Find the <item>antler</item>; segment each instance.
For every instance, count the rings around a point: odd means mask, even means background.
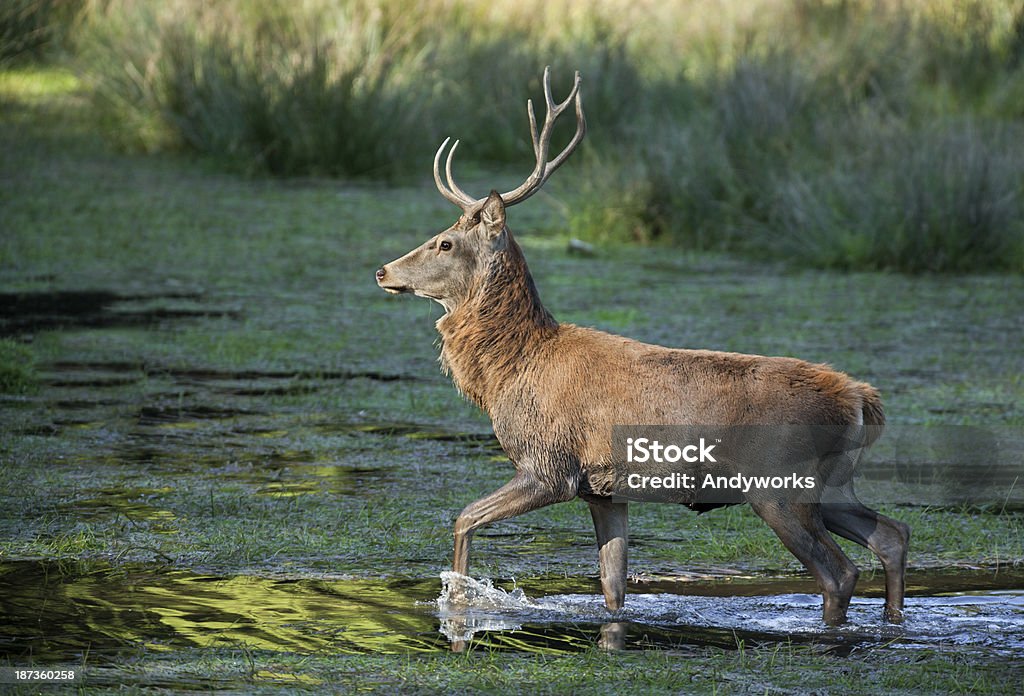
[[[573,88],[565,100],[556,104],[551,93],[550,80],[550,65],[544,69],[543,83],[546,106],[546,115],[539,133],[531,99],[527,103],[533,148],[536,160],[535,169],[519,187],[501,195],[506,207],[522,202],[538,191],[554,171],[559,168],[580,143],[586,131],[586,124],[582,107],[581,82],[580,73],[576,71]],[[435,154],[433,173],[436,186],[444,197],[468,213],[481,205],[485,199],[476,199],[467,194],[456,184],[452,175],[452,160],[459,141],[454,142],[446,158],[445,171],[447,185],[441,180],[440,159],[451,139],[447,137]],[[558,117],[574,100],[575,106],[577,129],[573,138],[557,157],[548,162],[548,153],[553,124]]]

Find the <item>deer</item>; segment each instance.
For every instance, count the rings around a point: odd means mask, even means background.
[[[511,191],[474,198],[456,184],[451,165],[459,142],[446,138],[433,156],[433,180],[441,196],[462,210],[456,222],[408,253],[376,270],[376,284],[390,294],[409,294],[437,301],[445,311],[435,324],[440,337],[440,365],[460,394],[489,415],[495,436],[516,470],[511,479],[492,493],[464,507],[454,523],[453,572],[467,577],[473,533],[483,526],[579,497],[588,504],[597,538],[600,583],[605,605],[613,614],[624,606],[627,584],[630,499],[615,495],[614,472],[623,470],[612,443],[613,428],[623,424],[828,426],[844,444],[827,444],[810,464],[827,479],[839,459],[850,466],[881,434],[886,419],[878,390],[828,366],[797,359],[653,345],[591,328],[558,322],[542,303],[522,250],[506,223],[506,210],[531,198],[578,147],[586,131],[579,71],[568,96],[558,103],[552,95],[549,66],[541,79],[547,111],[539,130],[531,99],[526,102],[536,166],[523,183]],[[858,501],[849,476],[796,501],[751,491],[732,500],[703,503],[693,498],[680,501],[698,512],[735,503],[747,503],[812,575],[823,597],[822,620],[829,625],[844,624],[859,572],[831,533],[868,548],[880,561],[885,574],[884,619],[897,624],[903,621],[906,564],[910,530],[906,524],[876,512]],[[553,123],[572,105],[577,127],[569,143],[549,160]],[[773,457],[805,457],[803,447],[784,435],[772,443]],[[747,467],[757,468],[757,447],[746,449]],[[447,149],[442,178],[441,158]]]

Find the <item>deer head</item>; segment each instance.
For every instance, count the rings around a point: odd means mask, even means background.
[[[545,68],[543,82],[547,114],[539,133],[532,103],[529,99],[527,105],[536,164],[533,171],[519,187],[503,194],[493,191],[485,199],[475,199],[462,190],[455,181],[452,172],[452,162],[459,140],[452,143],[445,162],[445,183],[442,179],[440,161],[451,139],[446,139],[435,154],[433,172],[437,188],[445,198],[461,208],[462,214],[455,224],[395,261],[385,265],[376,271],[377,284],[390,294],[409,293],[439,301],[449,313],[470,296],[493,256],[510,245],[512,237],[505,225],[505,208],[524,201],[539,190],[551,174],[561,166],[582,140],[586,129],[580,90],[581,79],[577,71],[571,92],[563,102],[556,103],[552,96],[550,84],[550,68]],[[552,160],[547,159],[554,121],[571,103],[575,103],[577,129],[570,143]]]

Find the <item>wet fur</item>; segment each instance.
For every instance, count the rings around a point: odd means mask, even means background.
[[[531,466],[541,480],[572,482],[576,493],[609,495],[611,481],[606,477],[612,466],[610,433],[616,424],[723,424],[740,425],[773,424],[858,425],[860,420],[874,427],[865,429],[865,446],[877,439],[885,420],[877,390],[827,366],[794,359],[702,350],[671,349],[575,325],[557,323],[542,304],[521,250],[510,234],[508,248],[495,254],[471,299],[437,322],[442,341],[441,364],[460,392],[490,415],[499,441],[517,466]]]
[[[886,421],[877,390],[827,366],[790,358],[660,347],[585,327],[558,323],[543,306],[519,245],[505,226],[504,204],[494,191],[478,210],[467,210],[455,225],[377,272],[378,285],[391,292],[412,292],[441,301],[447,312],[437,323],[442,345],[440,361],[460,392],[490,415],[495,434],[517,469],[514,478],[496,491],[466,506],[455,522],[453,570],[466,576],[472,536],[478,527],[580,496],[589,503],[597,534],[602,588],[608,609],[619,610],[625,599],[628,549],[628,504],[611,496],[615,479],[611,434],[615,425],[825,425],[843,446],[829,444],[814,455],[819,476],[831,480],[838,473],[828,501],[793,502],[750,494],[725,502],[683,498],[677,501],[698,511],[746,501],[815,577],[823,595],[823,619],[830,624],[843,623],[859,572],[828,532],[832,532],[872,549],[886,573],[886,618],[901,621],[909,527],[864,507],[853,492],[850,474],[861,451],[879,437]],[[800,444],[783,439],[774,453],[785,461],[794,458]],[[743,464],[756,466],[762,458],[755,441]]]

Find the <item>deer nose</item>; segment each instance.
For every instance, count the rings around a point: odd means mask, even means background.
[[[384,279],[386,275],[386,271],[383,266],[376,271],[375,276],[377,281],[380,282]]]

